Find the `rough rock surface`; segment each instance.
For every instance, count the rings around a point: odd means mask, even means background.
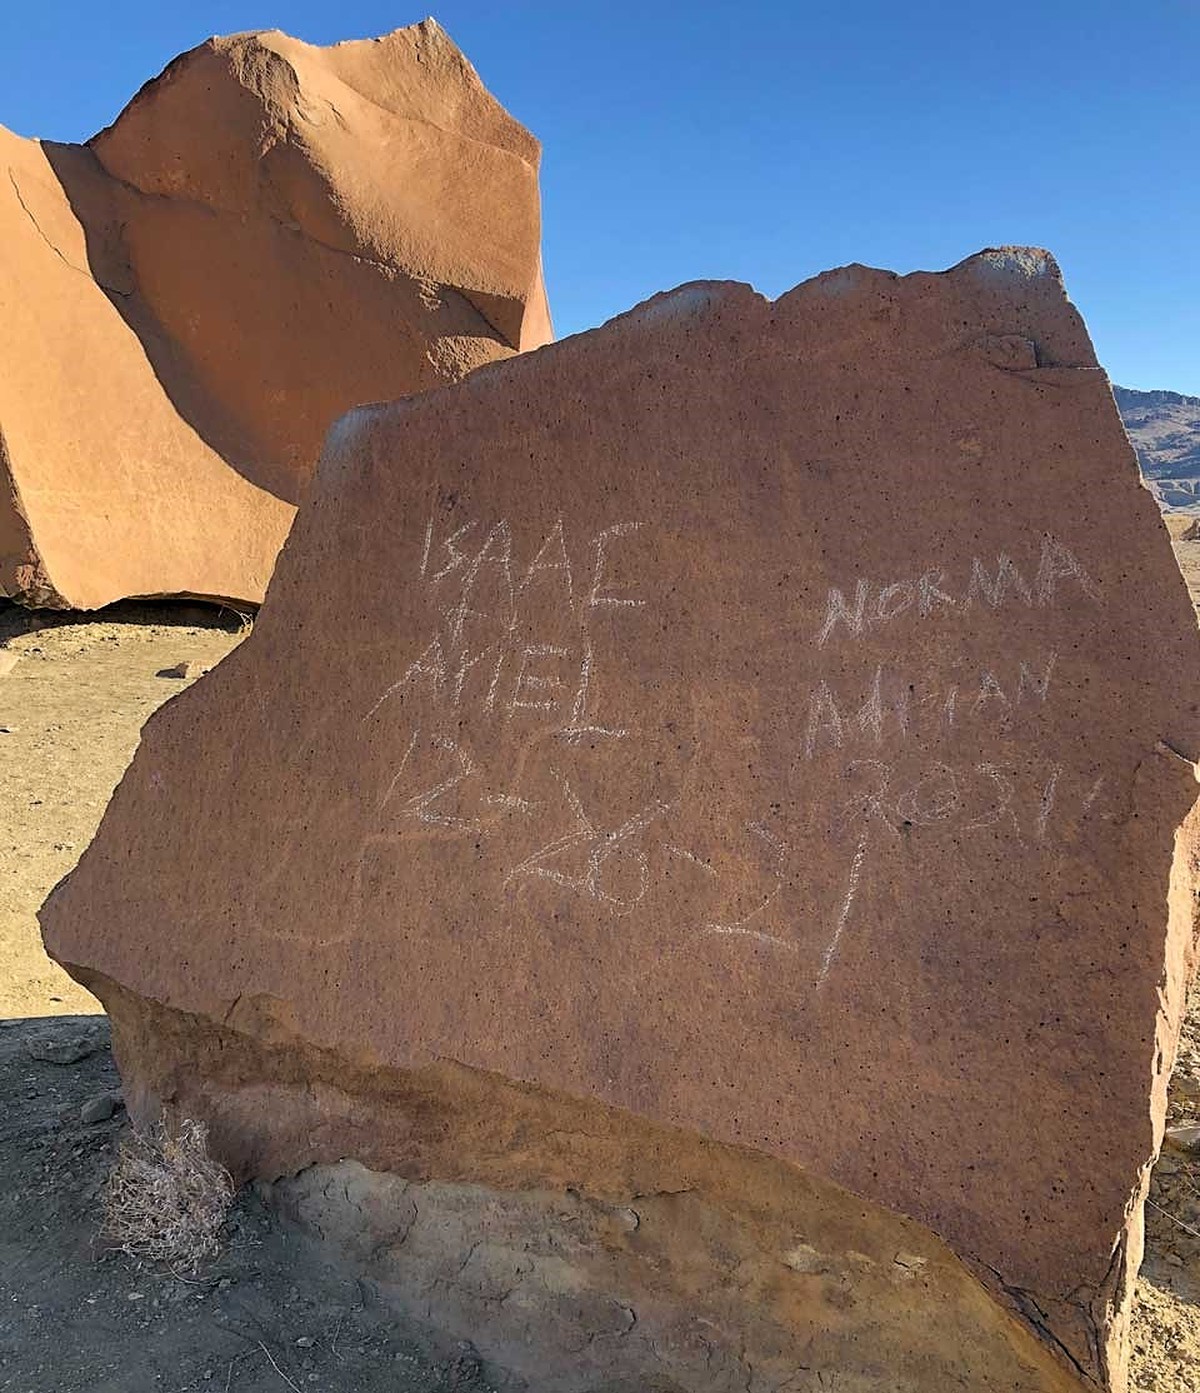
[[[315,48],[274,31],[214,39],[179,58],[138,94],[113,125],[82,147],[29,140],[0,133],[0,470],[0,591],[30,604],[95,608],[121,597],[178,594],[259,602],[330,421],[357,403],[398,397],[456,380],[474,367],[548,340],[550,329],[539,256],[538,144],[488,93],[469,64],[436,23],[427,21],[379,39]]]
[[[94,843],[42,912],[47,946],[111,1011],[130,1111],[145,1117],[165,1099],[209,1119],[222,1154],[242,1174],[270,1178],[346,1158],[409,1180],[582,1194],[605,1204],[680,1189],[720,1206],[719,1183],[773,1156],[780,1189],[833,1184],[862,1198],[861,1222],[877,1233],[886,1209],[923,1225],[1054,1352],[1067,1381],[1121,1387],[1129,1290],[1141,1253],[1141,1201],[1158,1144],[1192,943],[1193,839],[1180,830],[1195,802],[1200,645],[1188,597],[1083,327],[1045,252],[988,251],[938,276],[842,268],[768,303],[742,285],[689,285],[587,334],[405,403],[355,412],[336,425],[253,636],[209,676],[154,716]],[[856,1323],[793,1286],[784,1304],[801,1343],[825,1321]],[[1026,1358],[1011,1387],[1057,1387]],[[691,1149],[697,1134],[717,1150],[702,1166]]]
[[[1002,1313],[949,1251],[924,1228],[777,1162],[734,1154],[714,1146],[624,1126],[612,1120],[613,1152],[668,1152],[670,1163],[657,1178],[643,1170],[640,1189],[614,1199],[581,1192],[551,1170],[556,1183],[501,1189],[469,1182],[415,1181],[368,1171],[356,1163],[316,1166],[266,1189],[277,1210],[315,1236],[353,1272],[369,1277],[404,1313],[453,1338],[465,1339],[536,1389],[607,1390],[683,1389],[688,1393],[727,1393],[750,1389],[890,1393],[956,1388],[1002,1393],[1072,1389],[1077,1385],[1016,1321]]]

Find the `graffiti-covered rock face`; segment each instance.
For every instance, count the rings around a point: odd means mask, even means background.
[[[1054,1388],[1058,1377],[1118,1386],[1143,1182],[1157,1143],[1190,943],[1190,864],[1176,843],[1196,796],[1200,643],[1185,590],[1081,322],[1044,252],[984,252],[944,274],[828,273],[769,304],[743,285],[690,285],[589,333],[405,403],[355,412],[336,425],[253,637],[214,673],[157,714],[89,852],[43,911],[48,946],[113,1010],[134,1108],[171,1097],[207,1118],[232,1164],[267,1177],[348,1156],[380,1171],[537,1192],[726,1194],[739,1168],[772,1161],[776,1200],[796,1176],[855,1196],[859,1224],[899,1214],[960,1258],[982,1303],[942,1293],[938,1310],[1009,1312],[1053,1351],[964,1376],[968,1388]],[[798,1286],[780,1322],[799,1340],[866,1317],[825,1312]],[[916,1285],[911,1321],[946,1330],[927,1310]],[[870,1248],[845,1231],[844,1271]],[[913,1387],[954,1386],[948,1363]],[[779,1281],[814,1280],[808,1256]]]
[[[273,31],[213,39],[178,58],[139,92],[114,123],[83,146],[24,140],[0,128],[0,151],[9,174],[0,186],[0,590],[30,605],[95,608],[124,597],[184,595],[259,602],[331,420],[359,402],[391,399],[457,380],[471,369],[547,341],[551,328],[540,271],[539,143],[499,105],[443,30],[430,20],[383,37],[318,48]]]

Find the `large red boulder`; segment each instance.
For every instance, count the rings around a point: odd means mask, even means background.
[[[0,129],[0,148],[9,176],[0,188],[0,592],[30,604],[91,609],[123,597],[181,595],[259,602],[330,421],[350,407],[455,381],[472,368],[549,340],[551,328],[540,271],[539,143],[498,104],[445,33],[431,20],[381,38],[316,48],[274,31],[214,39],[181,56],[138,94],[114,124],[82,147],[26,140]]]
[[[1200,639],[1184,586],[1080,318],[1045,252],[987,251],[944,273],[902,277],[854,266],[822,275],[770,303],[740,284],[691,284],[588,333],[407,402],[353,412],[336,425],[253,636],[210,676],[154,716],[94,843],[42,912],[48,949],[109,1007],[132,1111],[145,1118],[164,1101],[211,1122],[219,1151],[240,1173],[272,1178],[350,1157],[373,1170],[493,1196],[592,1196],[598,1206],[687,1191],[696,1200],[656,1249],[631,1221],[556,1250],[581,1291],[596,1243],[628,1264],[608,1279],[635,1310],[678,1290],[677,1322],[699,1321],[746,1387],[738,1299],[771,1316],[782,1367],[827,1369],[855,1389],[1122,1387],[1129,1294],[1141,1253],[1141,1203],[1161,1133],[1191,940],[1192,865],[1183,826],[1198,794]],[[882,1342],[873,1277],[900,1214],[921,1272]],[[527,1295],[461,1320],[501,1346],[538,1305]],[[620,1349],[676,1346],[645,1321]],[[578,1335],[566,1370],[613,1354]],[[682,1386],[709,1387],[680,1355]]]

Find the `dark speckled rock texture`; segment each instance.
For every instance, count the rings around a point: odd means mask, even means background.
[[[405,1181],[591,1195],[626,1204],[649,1169],[654,1193],[689,1187],[720,1207],[719,1189],[687,1147],[716,1147],[726,1175],[770,1157],[774,1202],[787,1207],[788,1179],[856,1195],[868,1228],[902,1215],[960,1259],[993,1319],[1032,1339],[1042,1373],[845,1374],[847,1389],[1122,1387],[1129,1292],[1190,959],[1200,644],[1186,592],[1080,318],[1046,252],[1004,248],[935,275],[841,268],[768,302],[740,284],[694,284],[654,299],[596,331],[477,372],[462,385],[345,417],[335,427],[253,636],[217,670],[154,716],[92,847],[42,911],[48,948],[110,1007],[131,1109],[147,1113],[163,1099],[209,1118],[224,1156],[243,1173],[272,1178],[348,1158]],[[835,1318],[792,1293],[791,1329]],[[933,1296],[913,1321],[941,1321]]]

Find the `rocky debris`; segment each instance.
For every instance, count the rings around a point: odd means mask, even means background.
[[[34,606],[96,608],[123,597],[181,595],[258,603],[331,420],[359,402],[398,397],[455,381],[473,368],[547,341],[551,330],[540,268],[539,145],[491,96],[465,58],[433,20],[382,37],[318,49],[275,31],[212,39],[178,58],[140,91],[115,122],[82,147],[26,140],[0,129],[0,152],[8,175],[0,189],[0,429],[5,441],[0,488],[0,592]]]
[[[1184,1153],[1200,1156],[1200,1124],[1193,1123],[1168,1127],[1165,1132],[1164,1143],[1170,1149]]]
[[[174,665],[159,670],[156,674],[159,678],[182,679],[188,678],[192,673],[193,665],[187,661],[182,661]]]
[[[932,1388],[1120,1388],[1148,1162],[1158,1151],[1191,951],[1200,642],[1183,582],[1078,314],[1046,252],[1004,248],[934,276],[841,268],[768,303],[744,285],[701,283],[656,298],[600,329],[398,406],[357,410],[332,429],[313,490],[244,651],[157,713],[88,853],[42,911],[47,946],[111,1011],[133,1116],[154,1116],[163,1098],[210,1123],[214,1148],[239,1175],[269,1179],[349,1157],[394,1182],[380,1220],[403,1248],[407,1183],[465,1187],[463,1234],[515,1196],[535,1234],[553,1204],[582,1203],[630,1261],[574,1327],[567,1305],[501,1301],[508,1269],[447,1239],[426,1271],[458,1271],[490,1299],[489,1340],[519,1344],[568,1379],[569,1351],[625,1348],[617,1306],[661,1302],[662,1330],[711,1288],[708,1358],[745,1387],[743,1297],[759,1290],[712,1254],[771,1252],[770,1348],[810,1349],[863,1390],[897,1385],[867,1368],[872,1281],[908,1294],[891,1343]],[[658,1266],[638,1246],[647,1195],[688,1194]],[[800,1243],[841,1257],[837,1281],[786,1266]],[[659,1372],[691,1385],[694,1348],[667,1342],[678,1363]],[[705,1225],[742,1195],[729,1248]],[[821,1239],[808,1220],[836,1211],[846,1221]],[[569,1255],[591,1272],[592,1239]]]
[[[1172,1148],[1172,1136],[1200,1130],[1196,1071],[1200,1063],[1200,991],[1193,985],[1190,1010],[1184,1021],[1179,1054],[1171,1080],[1167,1134],[1163,1151],[1155,1165],[1146,1210],[1146,1255],[1140,1276],[1134,1319],[1134,1353],[1131,1365],[1131,1388],[1143,1393],[1194,1393],[1200,1368],[1200,1150]]]
[[[1200,398],[1169,391],[1142,391],[1114,386],[1113,393],[1146,480],[1164,509],[1194,508],[1200,505]]]
[[[64,1066],[72,1065],[86,1059],[101,1048],[102,1041],[98,1030],[91,1029],[69,1034],[51,1033],[30,1036],[26,1043],[27,1052],[32,1059]]]
[[[1194,1102],[1200,1099],[1200,1078],[1188,1070],[1178,1069],[1172,1078],[1172,1091],[1182,1099]]]
[[[85,1125],[92,1125],[111,1119],[119,1108],[123,1107],[123,1097],[119,1091],[110,1091],[98,1095],[85,1102],[79,1112],[80,1121]]]

